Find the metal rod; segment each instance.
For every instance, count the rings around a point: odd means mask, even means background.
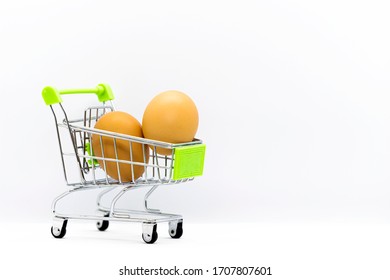
[[[104,190],[98,194],[96,201],[97,206],[100,207],[101,205],[101,200],[103,196],[110,192],[114,190],[116,188],[109,188],[105,190]]]
[[[110,206],[110,216],[112,216],[114,212],[114,210],[116,203],[123,194],[127,192],[130,189],[127,187],[125,188],[123,188],[113,199]]]
[[[146,211],[153,212],[161,212],[159,211],[161,210],[157,209],[148,208],[148,199],[150,196],[155,190],[158,186],[159,185],[154,185],[146,194],[144,198],[144,207]]]
[[[70,135],[70,137],[72,141],[73,147],[76,157],[77,163],[78,161],[80,177],[82,181],[85,181],[85,179],[84,175],[82,171],[82,166],[79,157],[77,155],[77,147],[75,142],[72,136],[72,132],[71,128],[69,124],[67,115],[61,103],[59,104],[65,117],[66,123],[67,121],[67,125]]]
[[[53,114],[55,122],[55,124],[57,135],[60,151],[62,164],[63,168],[64,177],[67,184],[69,183],[68,180],[67,176],[65,163],[64,159],[64,155],[61,142],[61,138],[58,126],[57,119],[55,112],[52,105],[50,105],[50,108]]]
[[[130,162],[133,163],[133,156],[132,141],[129,141],[130,153]],[[133,182],[135,181],[134,174],[134,165],[132,164],[130,165],[131,171],[132,177],[131,177]]]
[[[106,165],[106,161],[104,153],[104,149],[103,140],[101,135],[99,135],[100,144],[102,153],[102,159],[105,172],[107,169]],[[105,173],[106,175],[105,176],[107,184],[108,184],[108,176],[106,172]],[[98,158],[94,157],[93,160],[96,158],[96,159],[100,159]]]
[[[118,155],[116,142],[116,138],[113,138],[114,144],[115,160],[116,158],[117,173],[119,182],[122,183],[121,173],[120,171]]]

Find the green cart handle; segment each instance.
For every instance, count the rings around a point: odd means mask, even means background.
[[[47,105],[51,105],[63,102],[62,101],[61,95],[68,94],[96,94],[100,102],[104,102],[115,99],[113,93],[109,85],[105,84],[100,84],[94,88],[75,89],[71,89],[57,90],[56,88],[49,86],[45,87],[42,92],[42,96],[46,104]]]

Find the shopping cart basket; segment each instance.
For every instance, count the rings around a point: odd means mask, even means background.
[[[157,223],[164,222],[169,222],[169,235],[173,238],[181,238],[183,231],[183,219],[181,215],[164,213],[148,206],[148,199],[158,186],[184,183],[192,180],[203,173],[205,146],[200,139],[196,139],[187,143],[174,144],[95,129],[94,125],[100,117],[107,113],[115,110],[113,103],[114,96],[110,87],[106,84],[100,84],[95,88],[59,90],[53,87],[45,87],[42,92],[42,96],[46,104],[50,106],[55,122],[64,176],[69,189],[54,199],[52,206],[54,217],[51,233],[56,238],[65,237],[67,224],[70,219],[97,220],[97,227],[101,232],[107,229],[110,221],[133,222],[142,223],[142,238],[147,243],[153,243],[158,239],[157,228]],[[57,206],[59,201],[71,194],[83,191],[95,190],[102,189],[96,196],[97,214],[70,214],[58,213]],[[83,118],[70,121],[62,103],[62,95],[71,94],[91,94],[96,94],[101,105],[85,108]],[[139,189],[145,187],[149,188],[144,197],[144,210],[123,209],[116,206],[119,199],[129,191]],[[115,156],[105,157],[103,145],[101,143],[101,155],[96,156],[93,150],[92,139],[95,137],[100,138],[100,143],[109,139],[114,146]],[[120,174],[123,168],[128,168],[133,174],[136,166],[144,169],[143,175],[139,178],[127,183]],[[122,158],[117,151],[117,142],[127,142],[130,148],[129,158]],[[113,179],[104,172],[106,165],[113,163],[117,164],[117,179]],[[142,145],[143,160],[139,161],[133,160],[132,145]],[[171,153],[166,156],[157,153],[157,148],[171,149]],[[70,180],[71,171],[69,167],[69,163],[77,173],[76,180]],[[112,194],[108,204],[104,205],[102,198],[107,196],[108,192]]]

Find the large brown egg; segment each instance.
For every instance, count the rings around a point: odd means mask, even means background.
[[[149,150],[146,144],[144,146],[144,150],[141,143],[132,142],[131,145],[129,141],[125,140],[116,139],[116,151],[115,153],[114,141],[112,137],[104,136],[100,137],[99,135],[93,134],[92,137],[92,146],[94,154],[99,157],[103,157],[103,151],[105,158],[116,159],[116,152],[118,160],[123,160],[144,163],[144,158],[148,163],[149,157]],[[142,129],[140,123],[134,117],[127,113],[118,111],[114,111],[106,114],[98,120],[95,126],[96,129],[104,130],[139,137],[143,137]],[[111,178],[118,180],[120,178],[122,182],[127,182],[134,181],[142,175],[144,171],[144,166],[134,164],[120,163],[119,164],[120,177],[118,172],[117,163],[112,161],[108,161],[98,160],[99,164]],[[131,159],[130,152],[132,150],[132,157]],[[104,147],[102,152],[101,145]]]
[[[142,125],[143,133],[145,138],[172,143],[178,143],[189,142],[193,140],[198,128],[198,112],[195,104],[190,97],[179,91],[171,90],[159,94],[153,98],[146,108],[143,116]],[[171,154],[171,150],[169,149],[157,148],[157,153],[165,155]]]

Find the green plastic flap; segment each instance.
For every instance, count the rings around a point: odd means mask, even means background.
[[[56,88],[49,86],[45,87],[42,92],[42,96],[46,104],[47,105],[51,105],[63,102],[62,101],[61,95],[68,94],[96,94],[100,102],[104,102],[115,99],[113,93],[109,85],[105,84],[100,84],[94,88],[72,89],[57,90]]]
[[[198,145],[193,145],[174,148],[174,162],[173,179],[176,180],[194,177],[196,176],[200,176],[203,174],[204,162],[206,146],[205,144],[196,144]]]
[[[85,145],[85,150],[88,154],[90,156],[95,156],[92,150],[92,147],[90,143],[88,142],[86,142]],[[97,160],[95,159],[91,160],[93,159],[88,159],[88,161],[87,161],[89,165],[90,168],[93,165],[97,167],[98,165],[99,167],[99,164]]]

